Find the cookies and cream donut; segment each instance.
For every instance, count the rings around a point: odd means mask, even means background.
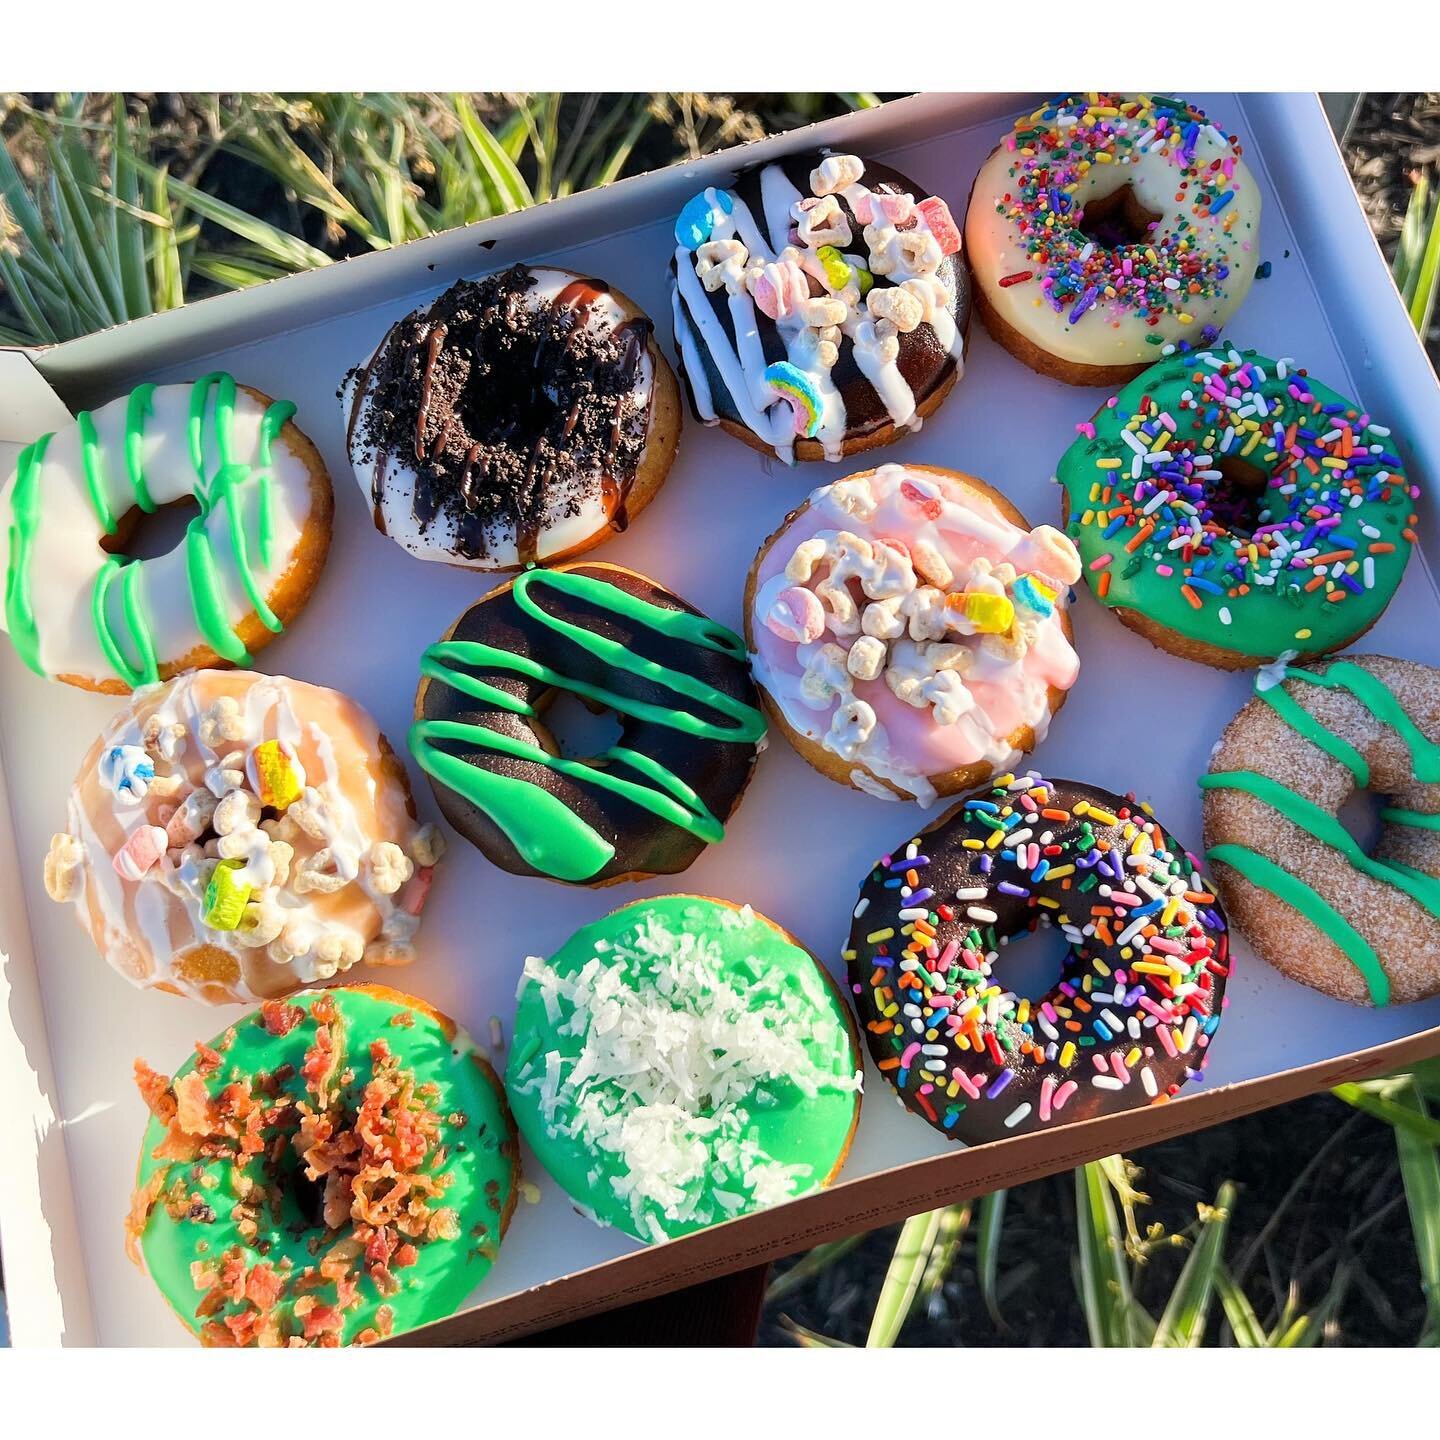
[[[478,600],[424,656],[409,745],[449,822],[496,864],[514,873],[594,885],[684,870],[708,844],[719,841],[752,773],[766,731],[739,636],[710,620],[656,581],[616,565],[580,562],[524,573]],[[612,711],[621,725],[618,741],[603,753],[584,759],[563,755],[545,724],[545,709],[563,691],[594,709]]]
[[[342,392],[351,462],[379,529],[417,557],[485,570],[501,570],[578,555],[626,526],[658,492],[675,454],[681,423],[677,382],[654,340],[651,321],[629,298],[598,279],[551,267],[515,266],[475,282],[463,280],[393,325],[365,365],[348,376]]]
[[[25,448],[0,493],[0,565],[6,583],[0,621],[25,664],[38,673],[88,689],[120,694],[197,666],[244,665],[299,613],[315,584],[329,547],[333,502],[328,474],[315,448],[293,421],[295,408],[216,371],[187,384],[139,387]],[[191,500],[199,507],[180,544],[152,558],[130,559],[123,552],[145,514]]]
[[[1018,119],[975,178],[964,238],[980,313],[993,338],[1031,367],[1070,384],[1120,384],[1156,359],[1160,345],[1185,340],[1203,344],[1215,340],[1248,292],[1257,266],[1261,197],[1236,137],[1226,135],[1193,104],[1169,97],[1092,94],[1062,97]]]
[[[368,714],[346,695],[301,682],[239,671],[201,670],[138,692],[85,755],[70,794],[67,829],[53,837],[44,870],[50,898],[75,903],[78,918],[110,965],[135,984],[217,1003],[246,1002],[282,995],[336,975],[359,962],[404,964],[443,842],[434,826],[418,826],[405,770]]]
[[[1352,1004],[1406,1003],[1440,993],[1440,671],[1413,661],[1361,653],[1299,666],[1282,661],[1258,672],[1254,696],[1226,727],[1202,779],[1206,852],[1235,925],[1261,957],[1292,978]],[[1347,800],[1362,790],[1383,797],[1377,842],[1366,849],[1338,817]]]
[[[729,187],[708,187],[690,199],[676,220],[672,270],[674,333],[695,416],[785,460],[837,459],[883,444],[920,425],[938,406],[962,372],[969,317],[969,280],[958,256],[962,239],[945,203],[889,168],[849,154],[809,154],[778,160],[740,174]]]
[[[970,1145],[1166,1100],[1203,1070],[1220,1016],[1231,962],[1226,918],[1198,861],[1133,797],[1033,773],[999,776],[877,862],[861,888],[846,954],[851,986],[874,1061],[904,1105],[949,1137]],[[1043,924],[1058,926],[1069,944],[1059,981],[1042,997],[1027,997],[1006,984],[1006,948]]]
[[[1078,547],[1091,592],[1130,628],[1172,654],[1225,668],[1244,668],[1273,661],[1282,654],[1317,655],[1348,646],[1375,623],[1398,587],[1414,544],[1418,488],[1406,475],[1387,428],[1295,364],[1225,346],[1170,355],[1131,382],[1085,423],[1057,467],[1067,528]]]
[[[1013,763],[1041,741],[1079,671],[1066,610],[1069,588],[1079,577],[1079,562],[1071,540],[1049,525],[1032,528],[1000,493],[973,477],[929,466],[891,464],[821,487],[765,542],[747,578],[744,623],[756,681],[779,728],[807,761],[831,778],[885,798],[915,798],[924,803],[968,788]]]
[[[829,973],[794,937],[749,907],[692,895],[673,895],[632,903],[577,932],[553,957],[526,959],[506,1075],[507,1094],[519,1128],[543,1167],[589,1216],[650,1243],[667,1239],[805,1194],[831,1182],[842,1166],[858,1121],[862,1078],[853,1018]]]
[[[149,1113],[126,1232],[127,1254],[148,1274],[177,1316],[207,1347],[332,1346],[370,1343],[454,1313],[491,1269],[514,1209],[520,1178],[518,1142],[499,1079],[464,1030],[425,1002],[381,986],[357,986],[302,992],[290,1001],[270,1000],[190,1055],[171,1078],[136,1060],[135,1077]]]

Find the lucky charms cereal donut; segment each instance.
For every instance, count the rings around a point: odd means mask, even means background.
[[[519,1129],[553,1179],[594,1219],[647,1241],[659,1241],[805,1194],[830,1182],[842,1166],[858,1121],[862,1076],[853,1019],[828,971],[788,933],[749,907],[688,894],[633,902],[576,933],[552,959],[526,959],[505,1083]]]
[[[110,965],[135,984],[218,1003],[250,1002],[291,992],[366,961],[395,965],[411,958],[410,944],[443,841],[434,825],[418,826],[405,770],[368,714],[343,694],[281,677],[212,670],[193,672],[139,692],[87,752],[70,793],[67,830],[54,836],[45,865],[45,887],[55,901],[74,901],[78,918]]]
[[[207,1346],[333,1346],[371,1342],[453,1313],[490,1270],[513,1212],[520,1178],[517,1138],[498,1077],[463,1029],[424,1002],[381,986],[357,986],[299,993],[291,1002],[272,1000],[202,1045],[169,1078],[136,1060],[135,1079],[150,1112],[126,1232],[127,1252],[149,1275],[180,1320]]]
[[[1199,864],[1135,798],[1033,773],[1002,777],[960,802],[932,825],[879,859],[861,889],[846,953],[851,983],[872,1057],[906,1106],[950,1137],[970,1144],[1166,1100],[1203,1070],[1220,1017],[1230,960],[1226,919]],[[1060,979],[1044,997],[1022,996],[1006,985],[1005,947],[1043,924],[1058,926],[1069,943]]]
[[[626,527],[658,492],[673,460],[682,423],[677,382],[654,339],[652,322],[628,297],[601,280],[557,268],[516,265],[475,282],[462,280],[391,327],[364,367],[352,372],[342,390],[351,462],[379,529],[416,557],[484,570],[500,570],[577,555]]]
[[[964,234],[980,313],[993,337],[1027,365],[1060,380],[1079,385],[1116,385],[1153,362],[1161,345],[1183,339],[1204,344],[1216,338],[1247,294],[1256,270],[1261,198],[1238,143],[1187,101],[1167,97],[1094,94],[1063,97],[1021,118],[979,171],[971,196]]]
[[[142,386],[22,450],[10,481],[0,486],[0,566],[6,575],[2,623],[21,658],[34,671],[84,688],[120,694],[197,666],[245,665],[302,610],[323,566],[330,541],[333,501],[329,476],[314,446],[293,422],[295,409],[216,371],[188,384]],[[147,512],[193,501],[198,508],[180,544],[152,558],[132,559],[123,554]]]
[[[1349,645],[1376,622],[1399,585],[1415,539],[1417,487],[1408,480],[1386,427],[1289,360],[1225,347],[1175,354],[1152,367],[1101,408],[1060,460],[1057,471],[1068,532],[1077,544],[1091,592],[1129,627],[1169,653],[1223,668],[1248,668],[1285,655],[1314,656]]]
[[[708,844],[718,842],[751,777],[765,729],[740,636],[706,618],[657,582],[619,566],[582,562],[523,574],[477,601],[424,656],[409,745],[449,822],[496,864],[514,873],[595,886],[684,870]],[[586,758],[563,755],[543,717],[562,691],[618,718],[621,736],[604,753]]]
[[[1217,744],[1208,774],[1202,778],[1206,851],[1236,927],[1264,959],[1292,978],[1352,1004],[1404,1003],[1440,993],[1440,670],[1384,655],[1352,655],[1302,666],[1281,662],[1258,673],[1255,696],[1235,716]],[[1378,839],[1367,849],[1350,833],[1338,813],[1357,790],[1383,796]]]
[[[997,491],[973,477],[929,466],[891,464],[818,488],[764,544],[749,574],[745,596],[746,630],[754,672],[770,712],[802,757],[830,778],[885,798],[918,798],[922,803],[969,788],[1014,762],[1041,741],[1079,671],[1066,610],[1069,587],[1080,575],[1074,544],[1050,525],[1035,528]]]
[[[969,280],[959,256],[962,238],[945,202],[898,173],[853,154],[809,154],[776,161],[740,174],[729,187],[708,187],[691,198],[677,218],[672,272],[675,338],[696,417],[786,461],[840,458],[881,445],[920,426],[950,391],[963,369],[969,314]]]

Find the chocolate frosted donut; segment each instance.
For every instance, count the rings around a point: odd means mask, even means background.
[[[750,777],[765,730],[740,637],[711,621],[654,581],[616,565],[584,563],[525,573],[476,602],[425,655],[409,744],[449,822],[495,863],[513,873],[594,885],[683,871],[709,843],[717,842]],[[613,711],[621,726],[620,740],[600,755],[579,759],[562,756],[542,717],[559,692],[569,691],[592,709]]]
[[[945,203],[888,167],[851,155],[810,152],[742,172],[727,188],[710,187],[693,196],[677,217],[671,268],[676,345],[695,416],[785,460],[837,459],[889,442],[936,410],[962,370],[970,310],[969,278],[959,259],[961,236]]]
[[[1163,1101],[1203,1069],[1220,1016],[1229,964],[1228,924],[1198,863],[1137,800],[1073,781],[1044,779],[1035,773],[999,777],[877,862],[861,889],[845,959],[873,1059],[905,1105],[951,1137],[969,1144]],[[1043,923],[1056,924],[1070,943],[1058,983],[1039,1000],[1019,995],[1005,983],[1004,947]]]
[[[376,527],[417,556],[489,571],[576,556],[627,525],[657,492],[674,458],[681,422],[676,381],[653,339],[652,322],[625,296],[599,280],[558,269],[515,266],[474,283],[464,279],[393,326],[364,366],[350,373],[340,394],[348,416],[348,446],[356,477],[372,502]]]

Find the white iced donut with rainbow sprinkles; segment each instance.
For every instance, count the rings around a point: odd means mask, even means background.
[[[1032,529],[1022,514],[997,491],[974,477],[935,467],[891,464],[818,488],[763,545],[748,577],[744,623],[755,678],[776,725],[809,764],[839,782],[888,799],[913,798],[925,804],[972,787],[1012,766],[1042,739],[1080,669],[1066,612],[1069,588],[1080,576],[1079,554],[1066,535],[1047,525]]]

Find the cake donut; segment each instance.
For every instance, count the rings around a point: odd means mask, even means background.
[[[409,745],[447,820],[494,863],[514,873],[594,886],[682,871],[710,844],[720,841],[753,771],[765,730],[740,637],[702,615],[657,582],[613,564],[580,563],[526,572],[477,601],[424,656]],[[563,691],[576,696],[592,710],[611,710],[621,725],[618,742],[599,755],[579,759],[563,755],[543,720],[548,706]]]
[[[1343,648],[1372,627],[1401,581],[1414,541],[1419,488],[1408,479],[1386,426],[1288,360],[1223,345],[1217,349],[1176,353],[1153,366],[1104,405],[1062,457],[1057,469],[1067,530],[1077,545],[1092,594],[1127,626],[1169,653],[1222,668],[1237,669],[1268,663],[1285,654],[1312,656]]]
[[[585,1214],[646,1242],[658,1242],[809,1193],[833,1180],[843,1164],[858,1122],[862,1077],[854,1022],[829,972],[787,932],[749,907],[690,894],[633,902],[577,932],[551,959],[526,958],[505,1084],[518,1127],[543,1167]]]
[[[26,447],[0,491],[0,564],[5,576],[2,622],[21,660],[36,673],[87,689],[120,694],[195,667],[245,665],[301,611],[323,567],[330,541],[333,501],[329,476],[314,446],[294,423],[295,407],[214,371],[189,384],[143,385]],[[151,558],[129,558],[124,552],[148,512],[191,501],[198,508],[179,545]]]
[[[979,313],[993,338],[1029,367],[1069,384],[1120,385],[1154,360],[1159,346],[1180,341],[1213,342],[1246,297],[1256,270],[1261,197],[1236,137],[1226,135],[1195,106],[1173,97],[1093,94],[1059,98],[1020,118],[980,169],[972,191],[964,233]]]
[[[949,1137],[971,1145],[1167,1100],[1203,1070],[1221,1014],[1230,963],[1226,917],[1198,861],[1133,797],[1033,773],[999,776],[877,862],[862,886],[845,955],[851,986],[872,1057],[905,1106]],[[1044,997],[1025,997],[1006,985],[1004,948],[1042,924],[1058,926],[1069,943],[1060,979]]]
[[[676,345],[694,414],[784,461],[840,458],[887,443],[933,414],[962,372],[969,317],[969,280],[959,256],[962,238],[945,202],[891,169],[849,154],[812,153],[769,163],[741,173],[729,188],[708,187],[691,198],[677,218],[671,274]]]
[[[624,528],[657,494],[674,458],[682,421],[676,380],[653,337],[653,324],[634,302],[604,281],[557,268],[516,265],[475,282],[463,280],[392,326],[364,366],[350,373],[341,389],[352,468],[372,507],[375,525],[414,556],[482,570],[503,570],[575,556]]]
[[[766,540],[748,576],[744,619],[754,673],[773,721],[806,761],[830,778],[887,799],[914,798],[925,804],[973,786],[1012,764],[1041,741],[1079,671],[1066,610],[1069,587],[1080,575],[1075,547],[1058,529],[1030,524],[999,492],[971,476],[928,466],[890,464],[819,488]]]
[[[342,973],[363,959],[374,964],[405,964],[443,841],[434,825],[418,826],[405,770],[370,716],[344,694],[281,677],[205,669],[141,690],[87,751],[69,796],[67,829],[53,837],[45,865],[45,885],[52,900],[75,903],[77,918],[110,965],[134,984],[216,1003],[243,1003],[278,996]]]
[[[1288,976],[1338,999],[1377,1006],[1418,1000],[1440,992],[1440,671],[1410,660],[1361,653],[1299,666],[1281,661],[1258,672],[1254,695],[1226,727],[1202,778],[1206,853],[1236,927],[1261,957]],[[1360,790],[1382,796],[1378,842],[1364,848],[1337,816],[1347,801]]]
[[[270,1000],[190,1055],[171,1078],[136,1060],[135,1079],[149,1113],[126,1230],[126,1253],[148,1274],[177,1316],[207,1347],[334,1346],[370,1343],[454,1313],[490,1270],[514,1210],[520,1176],[517,1138],[498,1077],[464,1030],[425,1002],[384,987],[368,985],[299,993],[292,1001]]]

